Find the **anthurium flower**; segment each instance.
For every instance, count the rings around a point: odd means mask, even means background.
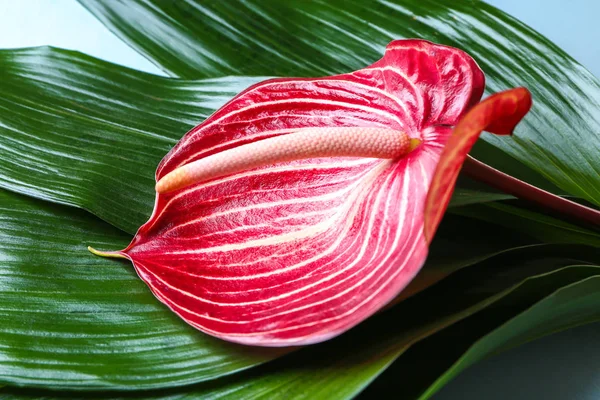
[[[397,296],[423,266],[431,240],[448,203],[462,163],[482,129],[508,135],[530,107],[530,95],[524,88],[498,94],[477,105],[484,89],[484,74],[464,51],[419,40],[403,40],[389,43],[382,59],[359,71],[325,78],[274,79],[259,83],[242,92],[201,124],[188,132],[160,163],[156,173],[158,195],[153,214],[124,251],[95,253],[128,258],[156,296],[193,327],[222,339],[251,345],[282,346],[314,343],[334,337],[372,315]]]

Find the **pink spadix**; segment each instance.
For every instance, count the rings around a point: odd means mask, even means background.
[[[393,159],[403,156],[418,146],[420,140],[410,138],[403,132],[385,128],[361,127],[327,127],[325,128],[305,128],[295,132],[258,141],[212,155],[177,168],[160,179],[156,185],[156,192],[163,193],[173,191],[197,183],[246,170],[266,165],[310,158],[325,157],[357,157]]]
[[[157,194],[154,211],[125,250],[94,254],[128,258],[155,296],[189,324],[208,334],[237,343],[264,346],[292,346],[321,342],[346,331],[389,304],[411,281],[426,261],[429,244],[448,204],[458,172],[472,144],[483,129],[508,134],[532,104],[525,88],[495,95],[478,105],[485,85],[483,73],[472,59],[461,50],[420,40],[398,40],[389,44],[382,59],[363,69],[332,77],[271,79],[248,88],[183,137],[161,162],[156,170]]]

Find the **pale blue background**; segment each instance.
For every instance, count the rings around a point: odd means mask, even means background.
[[[520,347],[478,364],[465,372],[435,396],[435,400],[506,400],[600,400],[600,324],[595,324],[554,335]],[[110,61],[148,72],[162,74],[155,66],[125,45],[105,28],[74,0],[0,0],[0,48],[8,48],[49,45],[76,50]],[[525,22],[545,35],[567,51],[596,75],[600,77],[600,0],[489,0],[489,2]],[[396,397],[402,400],[400,387]]]

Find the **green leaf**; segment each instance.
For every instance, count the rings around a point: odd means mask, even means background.
[[[196,398],[306,398],[307,394],[312,399],[349,399],[361,391],[398,356],[403,360],[402,354],[415,342],[436,332],[442,335],[456,323],[468,323],[472,320],[505,318],[506,304],[523,306],[538,301],[563,284],[600,273],[599,267],[563,268],[571,260],[566,256],[573,248],[565,247],[557,251],[550,249],[543,251],[520,250],[509,256],[502,256],[478,266],[466,269],[457,276],[439,284],[436,290],[428,290],[375,317],[344,335],[329,342],[309,347],[271,363],[255,369],[211,382],[179,389],[140,394],[135,397],[163,399]],[[53,398],[49,392],[30,392],[7,388],[2,398],[36,398],[43,395]],[[414,386],[412,380],[401,375],[394,377],[395,387],[401,386],[407,394]],[[561,317],[582,309],[580,305],[555,301],[554,306],[561,304]],[[599,317],[599,307],[591,308],[592,303],[587,303],[588,315]],[[467,290],[468,296],[456,296],[475,282],[480,283],[478,289]],[[521,277],[527,275],[523,268],[540,275],[521,282]],[[509,266],[505,263],[516,256],[519,261],[516,265]],[[116,399],[121,397],[112,393],[98,396]],[[547,254],[542,262],[535,261],[543,253]],[[428,307],[429,313],[420,312],[424,307]],[[521,332],[520,338],[528,337],[526,332]],[[557,319],[552,327],[561,326]],[[538,328],[536,335],[544,330]],[[65,394],[69,399],[75,396]],[[502,277],[506,279],[488,279]]]
[[[129,237],[82,211],[29,198],[2,190],[0,196],[0,312],[3,323],[0,328],[0,383],[59,388],[141,388],[166,387],[202,381],[254,365],[282,354],[285,350],[255,348],[233,345],[207,336],[186,325],[158,301],[138,278],[129,263],[96,257],[87,252],[86,245],[91,243],[102,248],[122,248],[128,243]],[[485,231],[486,223],[454,216],[441,229],[456,233],[457,226],[473,228],[459,235],[442,235],[433,247],[433,256],[424,270],[425,282],[414,293],[432,284],[452,272],[502,251],[528,243],[526,239],[516,236],[501,240],[507,234],[501,229],[490,230],[490,236],[484,239],[478,232]],[[468,251],[467,244],[478,244],[475,251]]]
[[[592,267],[581,267],[577,273],[585,274],[591,270],[595,275],[559,289],[552,294],[502,325],[472,345],[467,352],[430,386],[420,399],[427,399],[467,367],[486,357],[490,356],[548,334],[587,323],[591,323],[600,320],[600,267],[596,267],[599,271],[593,272]]]
[[[154,171],[159,161],[186,131],[198,123],[234,95],[259,79],[255,78],[226,78],[195,82],[164,78],[132,70],[77,53],[45,47],[33,49],[0,51],[0,71],[2,78],[0,89],[0,187],[32,196],[89,210],[101,218],[132,234],[149,218],[154,202]]]
[[[130,237],[83,211],[40,201],[0,190],[0,334],[0,384],[25,385],[32,387],[77,388],[145,389],[194,383],[224,375],[261,363],[284,353],[285,349],[266,349],[238,346],[209,337],[188,326],[159,302],[137,276],[129,263],[95,257],[87,252],[86,244],[92,242],[107,248],[120,248],[127,244]]]
[[[459,207],[453,208],[449,212],[455,215],[461,215],[475,218],[509,228],[514,229],[519,232],[546,243],[563,243],[582,244],[600,247],[600,232],[567,222],[546,214],[518,207],[514,205],[501,202],[482,204],[473,204],[468,207]]]
[[[206,380],[260,363],[282,354],[285,350],[260,349],[234,345],[208,337],[185,324],[152,296],[146,286],[138,279],[129,263],[91,256],[85,248],[89,244],[104,248],[122,248],[128,243],[129,237],[80,210],[47,203],[0,190],[0,272],[2,276],[0,311],[3,323],[0,327],[0,383],[57,388],[139,388],[168,387]],[[531,243],[529,239],[499,228],[489,229],[488,223],[452,215],[444,224],[432,249],[432,256],[411,294],[422,290],[455,271],[508,249]],[[375,357],[372,367],[375,372],[388,362]],[[469,228],[464,232],[456,234],[458,228]],[[35,345],[31,345],[32,336],[36,336]],[[480,234],[489,231],[487,238]]]
[[[410,349],[400,358],[372,385],[363,394],[361,398],[377,398],[397,388],[399,379],[412,383],[404,387],[403,398],[410,399],[417,398],[426,400],[461,371],[476,361],[545,335],[575,326],[600,320],[600,266],[580,266],[574,265],[561,268],[555,271],[526,279],[511,293],[496,302],[483,312],[475,314],[428,338]]]
[[[498,227],[492,227],[488,224],[479,220],[472,218],[467,214],[468,218],[455,215],[447,214],[444,219],[431,245],[429,255],[424,267],[409,285],[403,290],[398,298],[392,303],[395,304],[431,286],[460,269],[471,266],[493,257],[518,249],[533,248],[537,246],[542,246],[539,241],[508,228]]]
[[[600,120],[597,116],[600,108],[600,83],[577,62],[542,36],[518,21],[484,2],[469,0],[442,2],[435,0],[397,0],[370,2],[361,0],[306,1],[250,0],[245,2],[184,0],[174,2],[157,0],[78,0],[114,32],[132,46],[171,74],[188,78],[202,78],[235,75],[317,76],[351,71],[366,66],[381,57],[385,45],[393,39],[418,37],[464,49],[476,59],[488,77],[488,91],[493,92],[517,86],[526,86],[532,91],[535,104],[532,111],[518,128],[514,139],[485,135],[484,139],[507,154],[500,160],[482,158],[490,164],[505,164],[507,155],[519,161],[570,194],[600,205]]]
[[[457,186],[459,189],[454,191],[449,207],[459,207],[474,204],[484,203],[515,199],[512,195],[507,194],[494,189],[482,183],[473,180],[463,175],[459,175],[457,182]]]

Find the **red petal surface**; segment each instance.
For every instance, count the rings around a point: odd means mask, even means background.
[[[461,119],[447,143],[437,166],[426,201],[425,212],[425,224],[424,229],[426,237],[429,243],[433,237],[446,209],[452,195],[459,172],[472,147],[484,130],[500,135],[510,135],[516,126],[531,108],[532,101],[530,92],[524,88],[518,88],[494,94],[474,107]]]
[[[269,80],[247,89],[183,137],[157,168],[157,180],[180,166],[210,155],[258,140],[311,127],[382,127],[399,130],[422,141],[422,145],[401,160],[362,158],[316,158],[264,166],[198,184],[158,196],[152,217],[139,231],[129,247],[120,253],[132,260],[137,271],[156,296],[190,324],[207,333],[234,342],[267,346],[299,345],[322,341],[342,333],[382,308],[406,286],[422,266],[428,252],[423,230],[425,198],[439,158],[453,126],[467,109],[481,99],[485,78],[473,60],[462,51],[418,40],[392,41],[381,60],[360,71],[326,78]]]

